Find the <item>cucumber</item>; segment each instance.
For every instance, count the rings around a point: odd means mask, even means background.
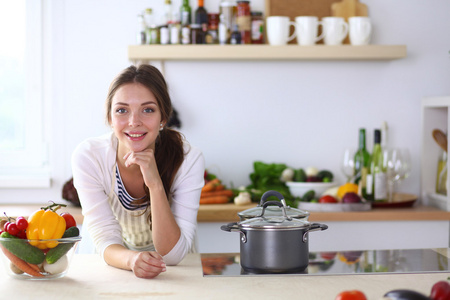
[[[294,177],[294,181],[297,182],[306,182],[307,176],[305,171],[301,168],[297,170],[295,170]]]
[[[45,254],[38,248],[31,245],[25,242],[21,239],[10,234],[6,232],[2,232],[0,237],[10,240],[6,241],[0,241],[3,247],[4,247],[10,252],[19,258],[31,264],[39,264],[43,262],[45,258]]]
[[[303,195],[302,200],[304,202],[309,202],[313,200],[315,196],[315,192],[314,190],[310,190],[308,191]]]
[[[55,247],[50,249],[47,253],[45,259],[48,264],[52,264],[59,260],[62,257],[73,247],[75,243],[61,243]],[[79,229],[75,226],[68,228],[64,233],[62,237],[62,238],[66,238],[79,236]]]

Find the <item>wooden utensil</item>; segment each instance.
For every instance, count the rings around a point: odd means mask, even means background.
[[[446,134],[442,131],[438,129],[434,129],[432,132],[433,138],[442,149],[447,152],[448,146],[447,138]]]
[[[354,16],[368,16],[368,9],[367,5],[359,2],[359,0],[343,0],[340,2],[336,2],[331,5],[331,10],[332,16],[343,17],[348,23],[348,18]],[[343,42],[345,44],[350,44],[348,35]]]

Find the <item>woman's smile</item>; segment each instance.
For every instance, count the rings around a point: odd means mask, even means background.
[[[159,134],[159,130],[162,124],[161,113],[154,95],[150,90],[143,85],[138,83],[130,83],[122,86],[118,89],[112,101],[111,120],[111,125],[117,138],[119,139],[119,150],[123,153],[130,151],[138,152],[149,148],[153,148],[156,140]]]

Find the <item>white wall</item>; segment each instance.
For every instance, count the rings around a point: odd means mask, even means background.
[[[389,142],[391,146],[406,146],[411,150],[413,169],[411,176],[400,186],[400,190],[420,194],[420,101],[425,96],[450,95],[450,36],[447,32],[450,28],[450,2],[441,0],[415,1],[365,0],[374,25],[373,44],[407,44],[408,58],[391,61],[317,61],[223,62],[217,61],[185,62],[166,62],[165,72],[173,101],[183,123],[182,130],[190,142],[203,150],[207,166],[227,183],[233,182],[235,186],[248,185],[253,161],[282,162],[295,167],[306,167],[312,165],[333,170],[340,181],[345,180],[339,169],[341,152],[347,146],[357,146],[359,127],[365,127],[368,132],[368,148],[372,148],[373,130],[386,120],[389,126]],[[46,58],[46,100],[49,104],[47,120],[48,136],[50,143],[53,188],[46,190],[0,190],[0,202],[39,202],[60,199],[62,183],[71,177],[70,156],[75,146],[85,138],[101,134],[108,130],[104,121],[104,102],[109,84],[115,75],[130,64],[127,58],[127,46],[134,43],[137,14],[148,5],[161,12],[163,0],[154,1],[104,0],[91,1],[83,0],[46,0],[47,53]],[[219,0],[206,0],[206,9],[217,12]],[[251,5],[256,10],[264,9],[264,0],[252,0]],[[175,7],[179,6],[180,0],[174,0]]]

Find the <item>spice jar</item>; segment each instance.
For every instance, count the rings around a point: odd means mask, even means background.
[[[251,32],[252,44],[263,44],[264,42],[264,25],[263,16],[262,12],[256,12],[256,11],[251,13],[252,19],[251,28]]]
[[[204,32],[201,24],[191,24],[191,28],[190,26],[191,32],[191,43],[194,44],[204,44]]]
[[[237,1],[237,11],[236,22],[238,26],[240,34],[241,34],[241,43],[244,44],[251,44],[252,40],[251,33],[251,15],[249,1]]]
[[[208,44],[217,44],[218,42],[218,32],[219,18],[219,14],[215,13],[209,13],[208,16],[208,30],[205,39],[205,43]]]

